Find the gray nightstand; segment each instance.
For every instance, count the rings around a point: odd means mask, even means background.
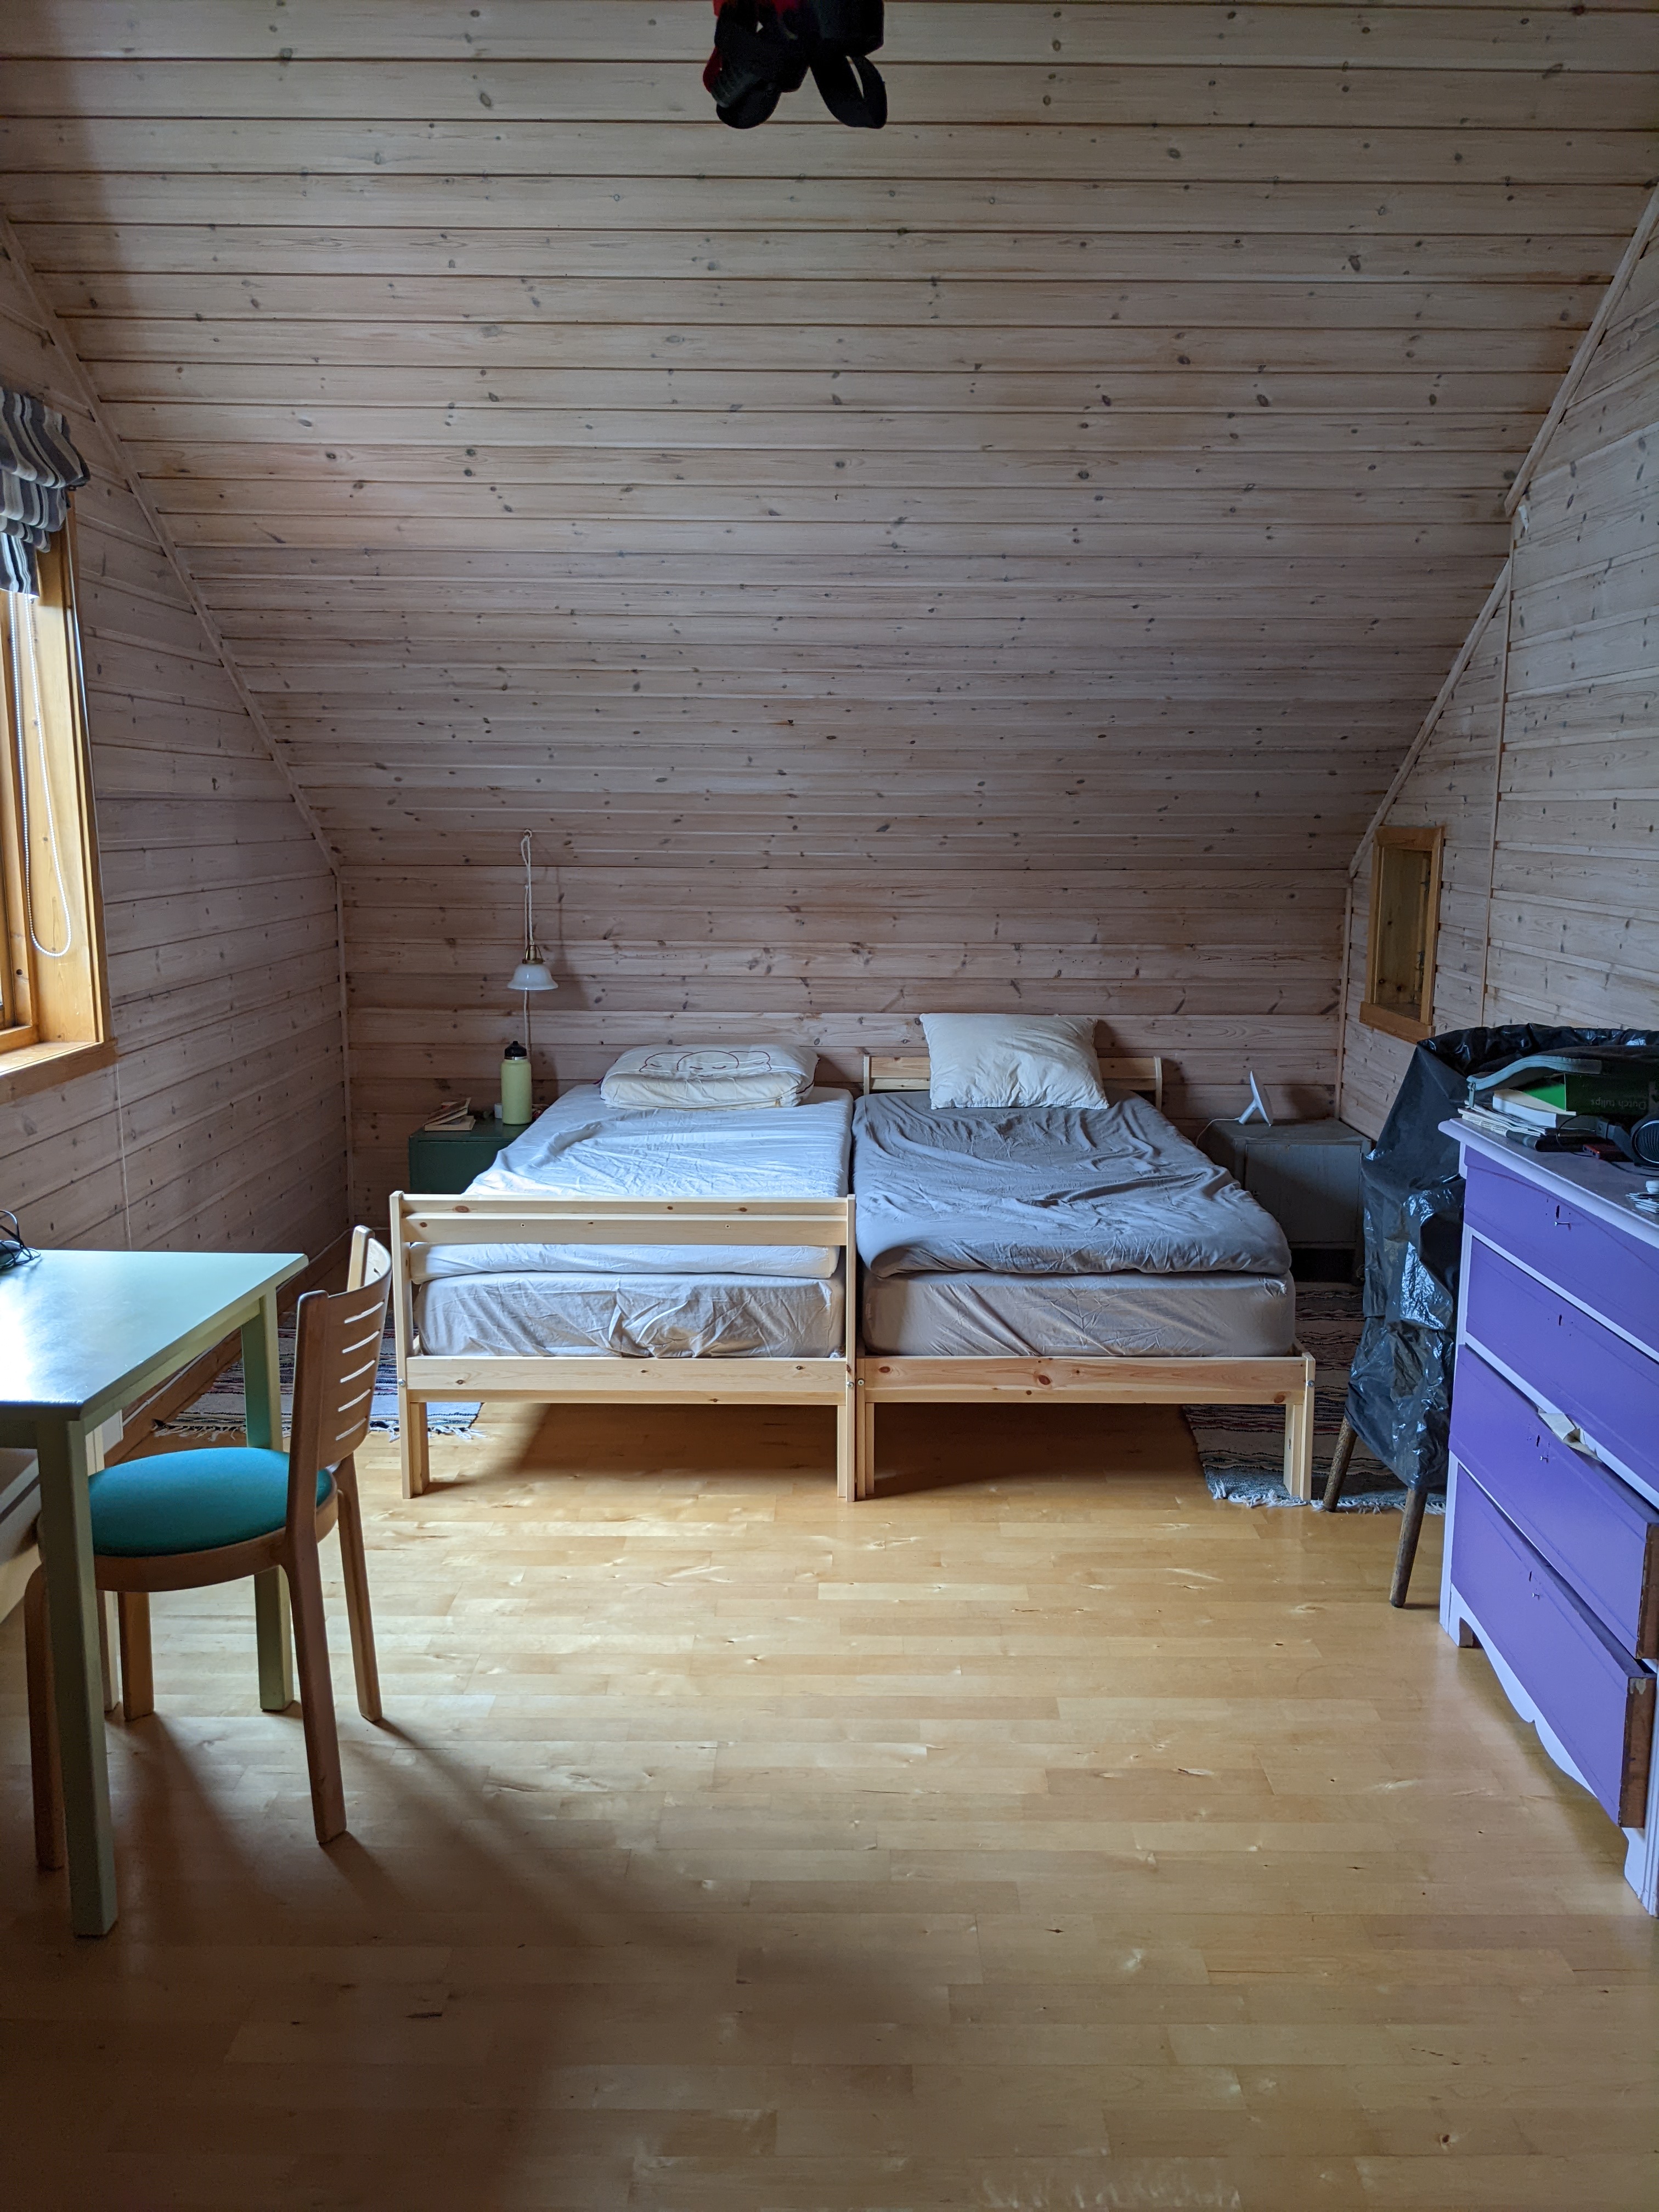
[[[1359,1132],[1335,1119],[1268,1126],[1224,1121],[1213,1122],[1199,1139],[1201,1150],[1231,1173],[1280,1224],[1298,1260],[1307,1255],[1309,1273],[1351,1273],[1362,1241],[1359,1161],[1370,1141]]]

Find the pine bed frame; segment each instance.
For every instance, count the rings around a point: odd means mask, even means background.
[[[1004,1403],[1242,1404],[1283,1406],[1285,1417],[1284,1480],[1293,1498],[1311,1498],[1315,1360],[1299,1347],[1286,1356],[1262,1358],[908,1358],[867,1352],[860,1343],[858,1352],[859,1439],[856,1457],[857,1497],[874,1495],[876,1407],[893,1403]],[[865,1055],[864,1092],[929,1089],[927,1057]],[[1102,1058],[1101,1073],[1106,1080],[1144,1091],[1160,1109],[1164,1094],[1164,1060],[1155,1058]]]
[[[825,1404],[837,1409],[837,1492],[848,1503],[860,1495],[857,1467],[857,1278],[853,1200],[591,1200],[521,1195],[421,1195],[398,1192],[391,1199],[393,1304],[404,1495],[419,1496],[429,1484],[429,1456],[425,1407],[430,1401],[515,1401],[543,1403]],[[553,1356],[474,1353],[440,1357],[421,1352],[414,1327],[413,1255],[417,1245],[561,1243],[815,1246],[841,1251],[846,1291],[844,1351],[830,1358]]]

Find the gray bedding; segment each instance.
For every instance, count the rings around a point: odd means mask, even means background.
[[[421,1350],[440,1357],[480,1353],[533,1356],[605,1355],[631,1358],[834,1358],[844,1343],[844,1287],[841,1278],[790,1280],[772,1277],[586,1276],[544,1270],[463,1276],[428,1282],[416,1291]]]
[[[869,1350],[908,1358],[1254,1358],[1282,1356],[1293,1347],[1296,1304],[1294,1284],[1286,1277],[1246,1275],[1000,1276],[982,1273],[866,1279],[862,1304],[863,1340]]]
[[[871,1281],[934,1275],[1289,1275],[1291,1255],[1279,1226],[1224,1172],[1198,1151],[1149,1103],[1137,1097],[1105,1108],[933,1109],[923,1097],[902,1093],[873,1095],[859,1100],[854,1113],[854,1175],[859,1251]]]

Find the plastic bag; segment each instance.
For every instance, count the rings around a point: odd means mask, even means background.
[[[1446,1479],[1464,1189],[1456,1144],[1438,1129],[1465,1101],[1468,1076],[1492,1070],[1527,1054],[1599,1049],[1653,1052],[1659,1048],[1659,1031],[1516,1024],[1449,1032],[1419,1042],[1383,1130],[1361,1162],[1364,1244],[1364,1322],[1352,1369],[1345,1416],[1366,1446],[1409,1488],[1443,1488]]]

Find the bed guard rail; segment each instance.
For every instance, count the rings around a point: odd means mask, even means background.
[[[405,1495],[420,1495],[428,1479],[423,1402],[432,1399],[624,1400],[717,1403],[764,1395],[779,1401],[838,1405],[837,1478],[842,1497],[856,1496],[854,1468],[857,1312],[854,1198],[587,1199],[499,1193],[431,1195],[396,1192],[391,1198],[393,1306]],[[803,1246],[842,1253],[844,1341],[839,1355],[786,1358],[748,1356],[626,1358],[616,1354],[533,1356],[478,1353],[448,1359],[427,1356],[416,1346],[414,1326],[415,1255],[434,1245]]]
[[[398,1192],[391,1200],[394,1248],[428,1244],[532,1243],[793,1245],[850,1249],[854,1237],[854,1199],[581,1199],[511,1194],[428,1196]]]

